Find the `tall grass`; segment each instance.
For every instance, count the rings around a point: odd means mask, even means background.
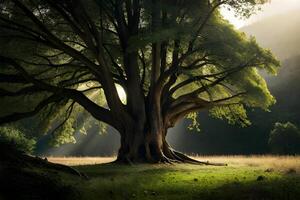
[[[115,160],[115,157],[47,157],[48,161],[55,163],[58,163],[71,166],[86,165],[102,164],[111,162]]]

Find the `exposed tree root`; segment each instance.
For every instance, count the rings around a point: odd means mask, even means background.
[[[165,148],[163,152],[162,150],[158,155],[152,155],[151,157],[147,156],[137,159],[131,159],[134,157],[127,156],[118,157],[117,160],[116,160],[111,163],[122,164],[127,164],[131,165],[144,163],[155,164],[169,164],[184,163],[201,165],[222,166],[227,166],[227,164],[223,163],[217,163],[205,162],[194,159],[180,152],[176,151],[171,148]]]
[[[208,161],[206,162],[197,160],[189,157],[182,153],[177,151],[173,151],[176,155],[182,159],[183,161],[184,162],[192,164],[200,164],[205,165],[220,166],[227,166],[227,164],[225,163],[212,163]]]
[[[127,164],[131,165],[143,163],[156,164],[162,163],[163,164],[168,164],[185,163],[202,165],[223,166],[228,166],[224,163],[217,163],[205,162],[194,159],[180,152],[176,151],[170,146],[166,140],[165,135],[160,138],[158,134],[154,134],[155,137],[150,139],[148,138],[140,138],[137,143],[136,142],[127,143],[131,140],[126,141],[121,141],[121,147],[118,153],[118,158],[112,163],[123,164]]]

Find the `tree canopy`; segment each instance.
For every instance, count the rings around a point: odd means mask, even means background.
[[[54,135],[60,143],[71,141],[75,129],[85,130],[88,123],[85,123],[87,112],[98,121],[112,126],[120,132],[123,142],[127,141],[129,131],[133,136],[128,138],[137,138],[140,133],[165,137],[167,129],[174,126],[177,122],[185,117],[196,119],[194,112],[210,110],[211,116],[228,120],[230,124],[238,122],[244,125],[249,125],[245,108],[250,107],[267,110],[275,101],[260,73],[264,70],[275,75],[279,64],[270,51],[260,48],[254,38],[248,38],[223,19],[218,9],[223,6],[233,10],[242,17],[248,17],[268,0],[188,0],[184,1],[152,0],[64,0],[60,1],[50,0],[14,0],[1,2],[0,21],[0,60],[1,64],[0,75],[0,99],[2,107],[0,123],[6,123],[37,115],[46,128],[48,124],[53,133],[60,129],[64,130]],[[147,147],[142,151],[151,152],[153,139],[149,139],[150,151]],[[120,95],[120,87],[126,92],[126,98]],[[127,152],[129,145],[120,149]],[[156,142],[160,147],[164,141]],[[138,147],[135,151],[141,151]]]

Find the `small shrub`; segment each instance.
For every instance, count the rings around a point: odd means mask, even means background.
[[[300,154],[300,130],[293,124],[289,122],[285,123],[276,123],[273,129],[270,134],[269,141],[269,145],[272,153],[279,154],[287,154],[291,155]]]
[[[23,132],[17,128],[12,126],[3,126],[5,127],[0,127],[0,142],[10,143],[14,145],[17,149],[26,153],[33,153],[35,147],[36,141],[33,139],[31,139],[27,138]]]

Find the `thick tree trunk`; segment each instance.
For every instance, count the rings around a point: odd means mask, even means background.
[[[133,164],[136,163],[169,163],[178,162],[198,164],[209,164],[211,163],[200,162],[172,149],[166,140],[167,131],[169,127],[174,125],[176,122],[169,119],[164,116],[162,108],[162,86],[153,84],[150,88],[149,95],[144,99],[142,90],[139,90],[131,85],[127,85],[127,90],[132,91],[127,98],[129,105],[127,105],[127,109],[115,116],[116,119],[121,118],[117,123],[116,127],[120,133],[121,137],[121,145],[116,162],[121,163]],[[158,77],[156,73],[152,74],[153,81],[151,82],[156,83]]]
[[[204,162],[193,159],[180,152],[174,150],[170,146],[166,140],[167,129],[159,129],[155,132],[148,131],[148,128],[143,131],[136,130],[133,128],[128,128],[128,130],[133,130],[130,132],[126,132],[122,133],[121,140],[121,146],[119,150],[118,155],[116,162],[119,163],[131,164],[144,163],[182,163],[199,164],[220,166],[224,166],[227,164],[220,163],[216,163]]]
[[[146,129],[142,132],[136,132],[133,127],[132,132],[123,133],[121,137],[121,146],[119,150],[118,155],[116,162],[123,163],[131,164],[138,163],[172,163],[176,162],[193,163],[204,163],[192,159],[188,157],[183,154],[172,149],[166,140],[166,129],[160,129],[155,132],[149,131]]]
[[[132,132],[126,132],[122,134],[121,139],[121,146],[118,155],[117,161],[128,163],[138,163],[145,162],[156,163],[168,161],[165,158],[164,152],[165,140],[163,135],[163,131],[159,130],[155,133],[150,132],[146,128],[146,130],[139,132],[135,132],[139,130],[132,129]]]

